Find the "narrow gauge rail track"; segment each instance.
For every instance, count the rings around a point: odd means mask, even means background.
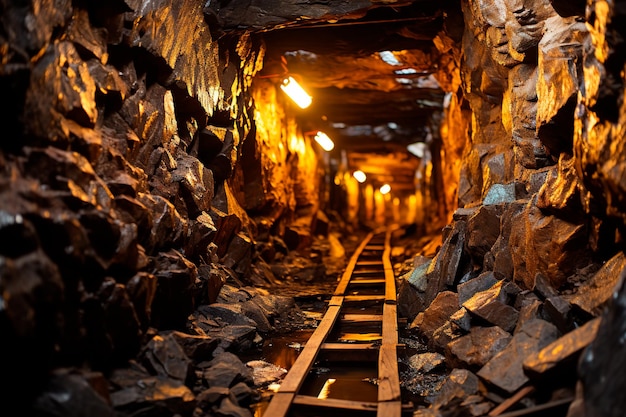
[[[398,366],[398,324],[395,279],[390,258],[392,231],[388,229],[369,233],[351,257],[334,293],[328,303],[326,312],[269,403],[262,417],[359,416],[400,417],[403,413]],[[346,390],[339,399],[327,394],[329,385],[336,379],[328,379],[322,388],[317,387],[312,394],[306,391],[307,384],[314,376],[313,365],[322,363],[329,368],[350,364],[360,370],[372,368],[373,378],[366,378],[375,382],[373,398],[364,399],[364,389]]]

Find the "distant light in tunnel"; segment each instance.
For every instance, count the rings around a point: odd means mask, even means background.
[[[396,58],[395,54],[391,51],[380,51],[379,54],[380,58],[385,62],[390,65],[396,66],[401,65],[402,65],[400,61]]]
[[[362,171],[360,170],[356,170],[358,171],[354,171],[353,176],[359,183],[363,183],[365,182],[367,178],[366,174]]]
[[[407,150],[412,154],[418,157],[419,158],[423,158],[425,154],[425,152],[426,144],[422,142],[416,142],[407,146]]]
[[[284,79],[281,85],[281,89],[300,107],[304,109],[305,108],[309,107],[312,102],[312,98],[300,85],[293,77],[289,76],[288,78]]]
[[[314,138],[317,143],[326,151],[331,151],[334,147],[334,143],[331,138],[327,136],[324,132],[318,131],[315,136]]]
[[[388,122],[387,124],[388,128],[392,129],[394,130],[398,128],[398,124],[394,122]]]
[[[416,87],[421,88],[428,88],[437,89],[441,88],[440,84],[434,76],[433,74],[430,74],[427,76],[420,77],[416,79]]]
[[[307,63],[308,64],[315,63],[317,60],[317,55],[314,53],[309,51],[303,50],[296,50],[294,51],[286,51],[284,54],[286,57],[297,58]]]
[[[383,184],[385,185],[381,186],[379,190],[381,194],[385,195],[389,193],[391,190],[391,186],[388,184]]]
[[[418,72],[416,69],[412,68],[405,68],[403,69],[395,70],[394,73],[398,75],[402,75],[417,74]]]
[[[453,93],[449,92],[445,94],[443,102],[443,107],[444,109],[448,108],[451,102],[452,96],[452,94]]]
[[[443,103],[430,100],[416,100],[416,102],[420,107],[424,108],[426,107],[439,108],[443,105],[441,104]]]

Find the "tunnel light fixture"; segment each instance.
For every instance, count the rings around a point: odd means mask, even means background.
[[[328,152],[334,149],[334,143],[331,138],[327,136],[324,132],[318,131],[315,136],[314,138],[315,140],[322,148],[323,149]]]
[[[417,74],[418,72],[416,69],[412,68],[402,68],[404,69],[395,70],[394,73],[398,75],[404,75]]]
[[[353,176],[359,183],[363,183],[365,182],[367,178],[366,174],[363,171],[359,170],[358,170],[353,172]]]
[[[389,184],[385,184],[381,186],[379,190],[381,194],[385,195],[389,193],[391,191],[391,187]]]
[[[427,145],[423,142],[417,142],[410,144],[407,146],[407,150],[412,154],[419,158],[423,158],[425,154],[426,148]]]
[[[281,89],[302,109],[309,107],[312,102],[312,98],[300,85],[293,77],[289,76],[284,79],[281,85]]]
[[[401,78],[396,78],[396,82],[400,84],[407,85],[408,85],[412,84],[412,80],[408,78],[400,77]]]
[[[389,65],[396,66],[402,65],[402,63],[396,58],[395,54],[391,51],[380,51],[379,54],[380,58]]]

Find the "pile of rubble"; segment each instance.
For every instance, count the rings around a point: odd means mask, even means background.
[[[538,407],[568,407],[577,394],[581,402],[583,387],[586,396],[599,390],[596,383],[606,373],[614,374],[614,367],[607,363],[610,356],[620,363],[622,350],[619,340],[624,330],[612,334],[614,327],[623,329],[620,319],[626,294],[620,283],[626,273],[626,256],[619,250],[606,262],[594,260],[590,254],[581,254],[575,233],[568,233],[567,224],[556,218],[541,217],[542,226],[551,230],[547,235],[533,234],[539,227],[532,223],[533,199],[512,201],[457,210],[453,223],[444,230],[444,242],[434,257],[414,256],[412,269],[401,277],[399,288],[399,313],[408,319],[410,332],[429,348],[407,359],[408,364],[424,385],[408,380],[404,381],[405,388],[419,390],[427,407],[417,410],[415,416],[443,416],[448,415],[495,416],[512,407],[532,409]],[[526,234],[533,245],[532,252],[510,236]],[[561,245],[560,258],[552,258],[552,245]],[[617,309],[605,311],[612,302]]]
[[[184,331],[150,329],[148,341],[128,366],[115,368],[106,374],[78,368],[57,368],[48,380],[41,394],[35,399],[30,412],[60,416],[90,415],[96,417],[130,415],[174,415],[251,417],[250,405],[260,399],[259,388],[272,382],[266,370],[256,368],[265,365],[260,361],[245,363],[238,357],[260,343],[271,333],[313,326],[314,321],[308,320],[295,303],[293,298],[273,295],[264,290],[249,287],[237,288],[226,284],[222,289],[215,303],[201,306],[190,315]],[[276,373],[274,379],[280,378],[283,373]]]

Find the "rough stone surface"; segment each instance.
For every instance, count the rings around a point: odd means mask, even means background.
[[[497,326],[490,327],[473,327],[469,334],[458,338],[450,342],[446,348],[446,356],[454,367],[464,367],[476,371],[483,367],[492,357],[506,347],[511,340],[512,336]]]
[[[457,294],[450,291],[445,291],[438,294],[437,296],[430,305],[424,312],[419,314],[411,324],[410,327],[418,329],[419,332],[428,338],[432,338],[434,333],[439,327],[443,326],[458,309],[459,307]]]
[[[540,319],[536,319],[528,322],[519,332],[515,334],[510,342],[505,348],[490,359],[477,373],[478,376],[491,384],[508,393],[513,393],[522,386],[529,380],[523,369],[523,361],[530,355],[538,352],[558,337],[558,331],[555,326],[550,323]]]
[[[611,257],[623,250],[626,192],[624,77],[623,6],[609,2],[528,2],[471,0],[437,12],[435,20],[404,27],[402,37],[346,23],[414,7],[401,2],[268,2],[261,5],[248,2],[150,1],[82,2],[54,1],[2,2],[1,74],[4,140],[0,146],[0,283],[3,303],[0,331],[5,349],[6,406],[29,404],[30,387],[39,389],[56,362],[110,369],[134,357],[141,342],[166,329],[190,328],[206,342],[205,332],[220,331],[218,350],[250,345],[257,332],[286,319],[287,302],[272,311],[271,302],[250,304],[247,313],[255,324],[229,324],[216,317],[202,317],[202,326],[186,319],[199,304],[216,301],[223,282],[276,283],[288,276],[307,282],[323,278],[323,268],[273,268],[254,259],[260,252],[264,262],[282,262],[291,249],[305,250],[314,229],[325,232],[319,213],[321,191],[335,195],[331,180],[325,190],[317,153],[276,90],[275,80],[254,77],[264,64],[265,43],[241,29],[324,23],[321,28],[300,28],[289,33],[322,33],[336,21],[367,46],[378,66],[390,69],[378,56],[382,40],[393,39],[402,64],[434,77],[410,76],[411,85],[426,83],[425,99],[411,104],[436,109],[411,119],[422,125],[429,161],[418,168],[417,227],[438,231],[458,205],[464,207],[445,230],[444,244],[425,277],[415,293],[405,292],[411,320],[443,291],[454,290],[463,277],[491,271],[536,292],[544,303],[507,300],[506,304],[521,310],[515,334],[543,314],[567,330],[572,315],[618,317],[620,302],[610,300],[622,270]],[[607,388],[624,386],[607,358],[622,358],[617,337],[623,333],[617,324],[595,347],[586,376],[587,408],[604,415],[624,408],[619,392],[594,392],[592,381],[607,379]],[[132,387],[137,403],[118,402],[126,414],[142,408],[147,414],[192,414],[185,390],[171,381],[145,376],[122,388],[114,386],[114,396]],[[349,55],[336,58],[338,37],[292,36],[284,42],[303,40],[319,49],[301,61],[317,58],[326,71],[364,62]],[[373,66],[351,77],[315,82],[347,87],[379,85],[388,97],[396,77],[374,78]],[[452,317],[431,333],[438,340],[447,340],[454,323]],[[220,413],[241,413],[235,401],[224,396]],[[493,218],[469,224],[499,206],[499,233]],[[466,314],[455,318],[458,329],[469,330]],[[605,266],[595,278],[586,278],[592,264]],[[429,45],[413,55],[401,50],[408,46]],[[397,103],[379,102],[372,114]],[[512,203],[514,182],[526,188],[514,190],[520,199]],[[290,56],[289,69],[298,68],[296,56]],[[213,414],[222,403],[203,411]],[[568,313],[562,298],[574,306]],[[353,89],[350,99],[363,97]]]
[[[585,409],[598,415],[613,416],[619,415],[626,405],[626,401],[619,388],[623,382],[624,376],[621,371],[624,365],[625,354],[624,335],[626,331],[626,281],[622,279],[613,297],[610,308],[603,313],[595,338],[583,352],[579,364],[579,374],[583,385]],[[596,382],[602,380],[612,383],[600,385]]]
[[[457,290],[459,298],[459,302],[461,305],[473,297],[476,293],[487,290],[496,284],[499,280],[497,276],[491,271],[486,271],[477,277],[461,283],[457,286]]]
[[[524,360],[523,364],[524,372],[532,378],[536,378],[549,372],[552,372],[560,367],[572,366],[577,361],[580,354],[595,338],[600,324],[600,318],[595,318],[580,327],[566,334],[543,348],[534,356],[529,357]]]
[[[163,337],[158,335],[152,338],[145,347],[141,355],[144,366],[153,373],[161,377],[173,379],[185,383],[190,376],[191,370],[191,362],[178,342],[175,336],[170,334]]]
[[[93,375],[83,374],[75,370],[57,370],[51,379],[43,394],[36,399],[33,408],[37,413],[44,413],[53,416],[78,416],[88,414],[97,417],[112,417],[116,415],[115,411],[109,403],[108,391],[101,392],[96,390],[92,385],[92,381],[97,377]],[[64,398],[64,401],[59,401],[58,398]],[[101,374],[97,378],[104,379]]]
[[[478,292],[465,302],[462,306],[474,315],[509,332],[514,329],[518,318],[519,312],[509,304],[513,295],[520,291],[515,285],[509,282],[499,281],[485,291]]]
[[[448,407],[458,405],[459,400],[478,393],[480,386],[479,378],[474,374],[466,369],[453,369],[444,382],[436,395],[431,401],[432,405],[436,409]]]
[[[443,365],[445,358],[443,355],[436,353],[428,352],[411,356],[408,360],[409,365],[417,372],[427,373]]]
[[[568,277],[574,273],[577,267],[581,267],[589,263],[589,257],[585,249],[586,245],[585,224],[578,224],[557,218],[553,215],[546,216],[536,207],[529,203],[522,213],[519,221],[514,223],[510,238],[511,251],[514,268],[515,280],[520,282],[528,289],[533,289],[535,284],[534,280],[537,273],[540,273],[547,277],[554,288],[558,288],[565,283]]]
[[[475,263],[482,266],[484,256],[491,248],[496,241],[500,233],[500,219],[502,212],[502,206],[498,205],[485,205],[480,207],[478,211],[468,219],[468,236],[467,247]]]
[[[229,352],[224,352],[219,354],[207,364],[207,367],[203,369],[202,378],[207,387],[211,387],[215,386],[229,388],[239,382],[253,383],[253,377],[252,370],[248,367],[235,355]]]
[[[571,296],[566,297],[572,305],[594,316],[599,316],[608,305],[611,297],[615,290],[623,271],[626,269],[626,257],[623,252],[619,252],[604,264],[600,270],[588,281],[579,286],[576,293]]]

